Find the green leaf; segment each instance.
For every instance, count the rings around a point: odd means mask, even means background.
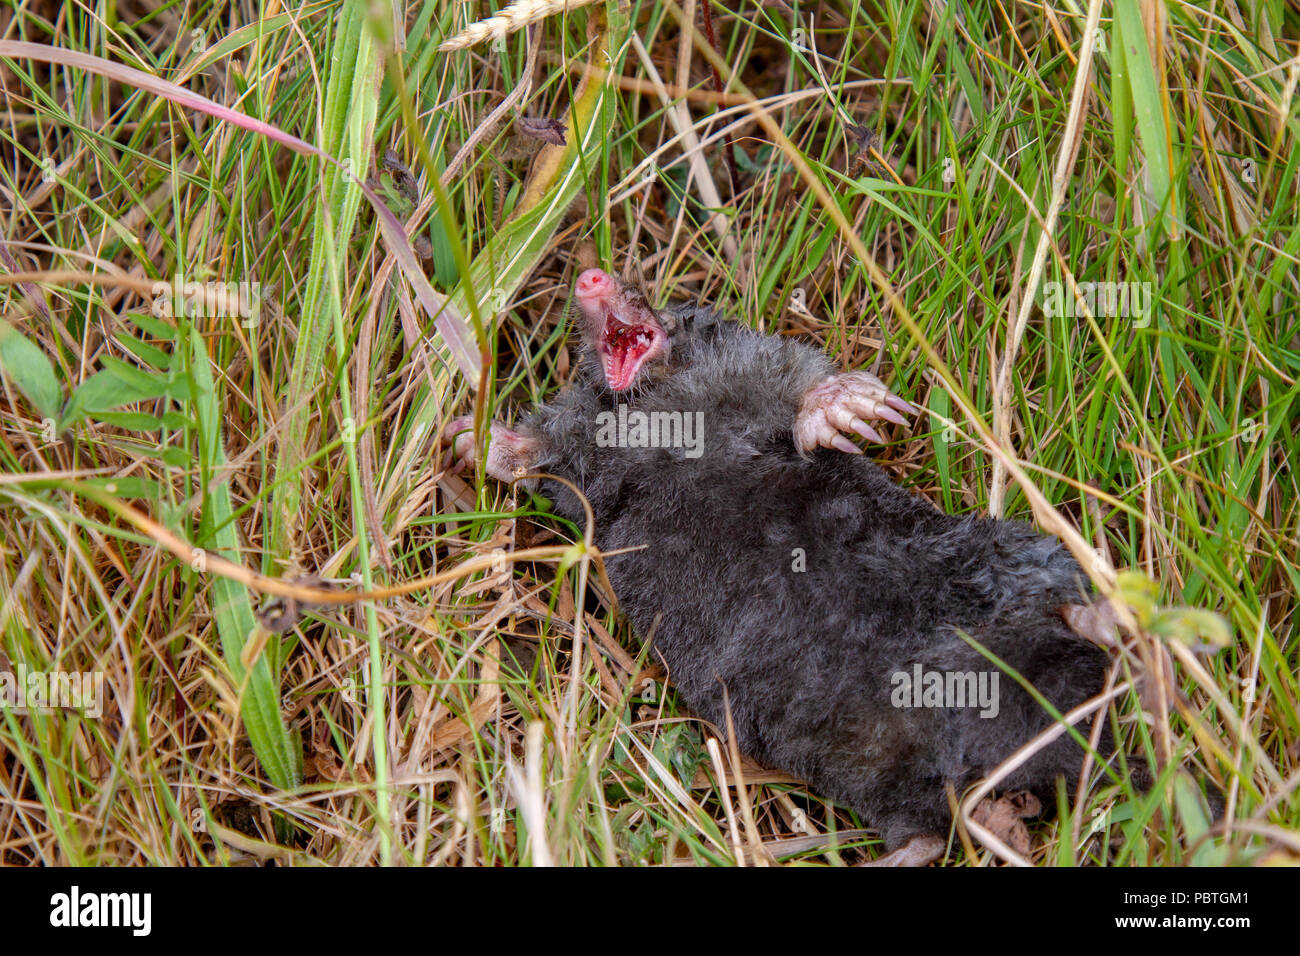
[[[0,369],[43,418],[57,419],[62,401],[62,389],[51,363],[39,346],[29,340],[8,322],[0,319]]]
[[[693,726],[685,723],[672,725],[662,734],[659,742],[655,749],[656,754],[667,761],[672,767],[678,778],[685,786],[690,787],[698,770],[707,759],[707,751],[700,736]]]
[[[186,377],[172,374],[168,376],[165,396],[178,403],[187,405],[192,403],[194,399],[190,381]]]
[[[96,420],[121,428],[132,431],[156,431],[162,429],[162,423],[160,419],[152,415],[138,412],[101,412],[94,415]]]
[[[303,467],[306,455],[305,438],[312,409],[311,396],[329,376],[322,374],[324,352],[336,313],[343,307],[334,297],[331,274],[341,287],[346,280],[348,266],[347,237],[351,237],[363,194],[358,185],[371,167],[377,100],[375,85],[381,71],[374,42],[365,29],[366,3],[348,0],[339,7],[321,116],[320,147],[346,164],[353,174],[328,164],[321,173],[322,188],[313,212],[311,249],[301,301],[301,319],[286,391],[288,410],[279,424],[285,440],[280,443],[275,472],[282,480],[276,484],[269,514],[269,530],[264,565],[269,570],[277,557],[289,554],[296,535],[304,483],[294,473]]]
[[[1160,213],[1151,225],[1165,221],[1169,234],[1177,234],[1177,219],[1179,208],[1172,181],[1172,155],[1165,101],[1161,90],[1138,3],[1117,3],[1114,9],[1117,32],[1132,95],[1132,106],[1136,116],[1152,192],[1151,199]]]
[[[111,355],[106,355],[101,358],[103,369],[116,377],[125,384],[139,392],[143,396],[156,397],[164,392],[167,384],[166,378],[155,373],[142,370],[133,365]]]
[[[181,447],[169,446],[162,451],[161,457],[164,463],[170,466],[180,468],[187,468],[191,466],[193,461],[192,456],[188,450]]]
[[[1132,609],[1139,625],[1145,629],[1150,627],[1158,609],[1159,587],[1142,572],[1127,570],[1118,573],[1116,580],[1116,587],[1122,602]]]
[[[125,317],[143,331],[156,338],[171,340],[175,340],[177,336],[177,329],[170,324],[148,313],[128,313]]]
[[[161,496],[161,485],[156,481],[135,476],[112,478],[96,478],[84,479],[85,484],[101,488],[107,493],[123,498],[138,498],[156,500]]]
[[[1222,846],[1214,840],[1206,838],[1211,821],[1198,786],[1193,778],[1186,772],[1180,770],[1173,778],[1174,802],[1184,827],[1187,846],[1197,846],[1189,863],[1194,866],[1223,866],[1226,861]]]
[[[429,235],[436,277],[441,287],[445,289],[453,287],[459,281],[460,273],[445,226],[439,217],[432,217],[429,229]]]
[[[79,418],[83,413],[107,411],[137,402],[157,399],[167,393],[169,383],[165,377],[151,377],[132,368],[136,374],[129,377],[124,377],[116,366],[96,373],[85,380],[74,392],[65,417],[70,419]]]
[[[279,656],[272,636],[249,668],[245,666],[242,655],[248,642],[259,628],[249,592],[243,585],[222,576],[211,577],[211,605],[226,664],[234,678],[241,705],[240,714],[257,758],[274,784],[281,789],[292,789],[302,782],[302,754],[286,726],[281,713],[278,674],[272,671],[271,662]],[[240,562],[242,558],[228,478],[221,476],[226,460],[220,437],[222,410],[217,397],[206,347],[199,331],[190,328],[191,360],[203,477],[203,506],[200,527],[203,545],[231,561]]]
[[[822,262],[831,243],[837,235],[837,229],[834,223],[829,223],[823,230],[807,253],[804,259],[805,267],[801,270],[797,281],[801,281],[812,273],[818,264]]]
[[[114,334],[114,338],[119,344],[143,363],[157,370],[167,370],[171,364],[171,354],[133,337],[125,332],[119,331]]]
[[[1112,22],[1111,39],[1111,110],[1114,123],[1114,149],[1117,183],[1117,197],[1124,194],[1123,184],[1131,148],[1133,123],[1132,98],[1119,18],[1115,17]]]
[[[168,411],[161,416],[162,425],[169,429],[178,431],[193,430],[196,426],[192,419],[178,412]]]
[[[1216,613],[1199,608],[1181,607],[1160,611],[1149,628],[1155,634],[1184,643],[1194,650],[1205,652],[1217,652],[1232,643],[1232,631],[1226,620]]]

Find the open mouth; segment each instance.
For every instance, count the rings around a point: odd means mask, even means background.
[[[606,380],[612,391],[623,391],[632,385],[639,370],[646,361],[662,351],[664,334],[657,326],[648,324],[630,324],[622,322],[611,311],[606,311],[604,326],[600,336],[599,345]]]

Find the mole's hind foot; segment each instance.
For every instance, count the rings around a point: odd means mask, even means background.
[[[902,425],[907,423],[899,412],[914,412],[911,405],[889,391],[879,379],[869,373],[858,371],[831,376],[808,391],[795,421],[794,438],[796,448],[802,456],[819,446],[836,449],[849,454],[861,454],[861,450],[840,432],[853,432],[876,443],[884,439],[863,419],[880,419]]]
[[[901,847],[877,859],[862,865],[870,867],[925,867],[941,858],[946,846],[944,839],[934,835],[919,835],[913,837]]]
[[[1118,645],[1118,618],[1113,608],[1107,600],[1103,598],[1092,604],[1068,604],[1061,607],[1059,613],[1065,622],[1072,630],[1102,647],[1112,648]]]
[[[537,445],[536,440],[511,430],[501,423],[491,421],[487,458],[485,465],[486,474],[501,481],[510,482],[530,471],[536,458]],[[473,430],[473,417],[464,416],[449,422],[443,433],[443,442],[452,444],[454,461],[453,471],[458,472],[477,463],[479,454]]]
[[[1041,801],[1029,791],[1020,791],[1003,795],[996,799],[987,795],[972,811],[971,818],[977,823],[986,828],[996,837],[1021,856],[1028,856],[1032,848],[1031,835],[1024,821],[1038,816],[1042,810]]]

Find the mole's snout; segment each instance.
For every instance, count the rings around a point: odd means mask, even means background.
[[[646,363],[659,361],[667,356],[669,347],[667,335],[657,315],[649,306],[643,293],[597,267],[581,272],[576,282],[574,296],[581,318],[582,334],[600,360],[607,384],[614,392],[623,391],[630,387]]]
[[[606,297],[617,289],[617,282],[609,275],[598,267],[584,271],[578,278],[575,291],[578,296],[585,299]]]

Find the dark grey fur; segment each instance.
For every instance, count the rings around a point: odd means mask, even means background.
[[[724,686],[742,751],[858,811],[895,848],[914,835],[946,832],[950,819],[945,784],[960,792],[1052,722],[1046,712],[1006,674],[1000,676],[1000,714],[987,720],[975,708],[899,709],[890,704],[895,671],[991,671],[995,668],[955,632],[964,631],[1010,665],[1063,712],[1101,691],[1107,655],[1064,625],[1058,609],[1084,600],[1089,587],[1077,564],[1059,544],[1021,523],[950,515],[894,484],[868,458],[820,448],[805,460],[793,448],[792,427],[804,393],[835,370],[823,354],[803,343],[758,333],[691,305],[659,313],[674,343],[667,369],[627,393],[613,394],[589,356],[571,386],[522,422],[521,433],[541,439],[533,468],[565,476],[580,486],[595,512],[597,543],[605,551],[645,544],[648,548],[608,559],[608,577],[639,634],[653,634],[674,683],[694,711],[725,730]],[[692,460],[679,449],[596,447],[596,416],[621,402],[643,411],[704,412],[703,455]],[[1058,774],[1073,788],[1084,752],[1067,734],[1005,782],[1008,789],[1032,789],[1051,807]],[[582,525],[583,514],[572,493],[549,481],[543,488],[559,512]],[[796,548],[806,551],[806,572],[792,571]]]

